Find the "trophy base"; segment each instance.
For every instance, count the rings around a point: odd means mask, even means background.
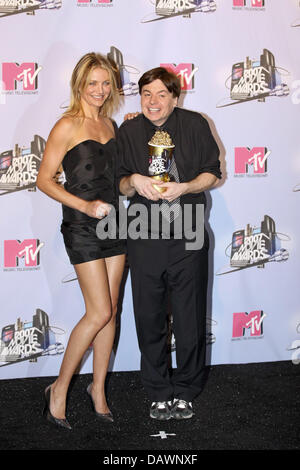
[[[153,179],[158,180],[156,181],[170,182],[170,178],[168,174],[166,173],[162,175],[157,175],[150,177]],[[153,186],[157,191],[161,193],[165,192],[167,188],[161,188],[161,187],[154,184],[153,185]]]

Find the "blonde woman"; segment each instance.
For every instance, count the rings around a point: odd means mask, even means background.
[[[49,421],[64,428],[72,429],[66,417],[66,398],[71,379],[86,350],[93,342],[93,381],[87,388],[95,414],[100,420],[113,421],[113,416],[108,407],[105,394],[105,381],[115,334],[115,319],[120,285],[125,264],[125,246],[123,240],[115,239],[100,240],[96,233],[97,222],[109,214],[112,205],[117,206],[117,197],[115,181],[116,137],[116,125],[109,117],[117,108],[119,100],[114,71],[111,63],[102,55],[95,53],[88,53],[79,60],[72,73],[70,106],[50,132],[37,180],[38,188],[52,198],[63,204],[63,218],[61,229],[67,253],[74,267],[85,302],[85,313],[71,333],[61,366],[58,378],[46,388],[44,413]],[[61,164],[65,173],[66,181],[64,188],[55,182],[55,175]]]

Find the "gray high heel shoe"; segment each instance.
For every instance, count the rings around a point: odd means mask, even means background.
[[[72,428],[67,419],[60,419],[55,417],[51,414],[50,407],[51,386],[51,385],[46,388],[44,393],[45,395],[45,402],[43,411],[43,415],[46,415],[46,419],[50,422],[60,427],[71,430]]]
[[[91,400],[92,409],[97,417],[99,419],[105,422],[114,422],[114,420],[113,416],[111,412],[107,413],[101,413],[97,412],[95,408],[95,404],[91,393],[91,388],[92,384],[93,383],[89,384],[86,390]]]

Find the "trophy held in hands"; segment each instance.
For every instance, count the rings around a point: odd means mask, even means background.
[[[166,182],[170,181],[169,171],[174,147],[175,147],[169,134],[165,131],[157,130],[151,139],[148,143],[149,149],[149,170],[148,168],[149,176],[156,180]],[[162,188],[158,185],[153,184],[155,189],[160,192],[164,192],[167,188]]]

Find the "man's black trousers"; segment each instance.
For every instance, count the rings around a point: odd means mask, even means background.
[[[185,240],[164,239],[160,240],[134,240],[128,239],[128,259],[130,268],[135,318],[138,340],[141,353],[141,379],[151,401],[167,401],[174,397],[191,401],[201,392],[205,361],[206,331],[206,305],[208,270],[208,241],[201,250],[185,250]],[[168,329],[167,325],[168,309],[168,290],[170,297],[170,305],[173,318],[173,329],[176,345],[176,360],[177,366],[171,378],[169,374],[167,341]]]

